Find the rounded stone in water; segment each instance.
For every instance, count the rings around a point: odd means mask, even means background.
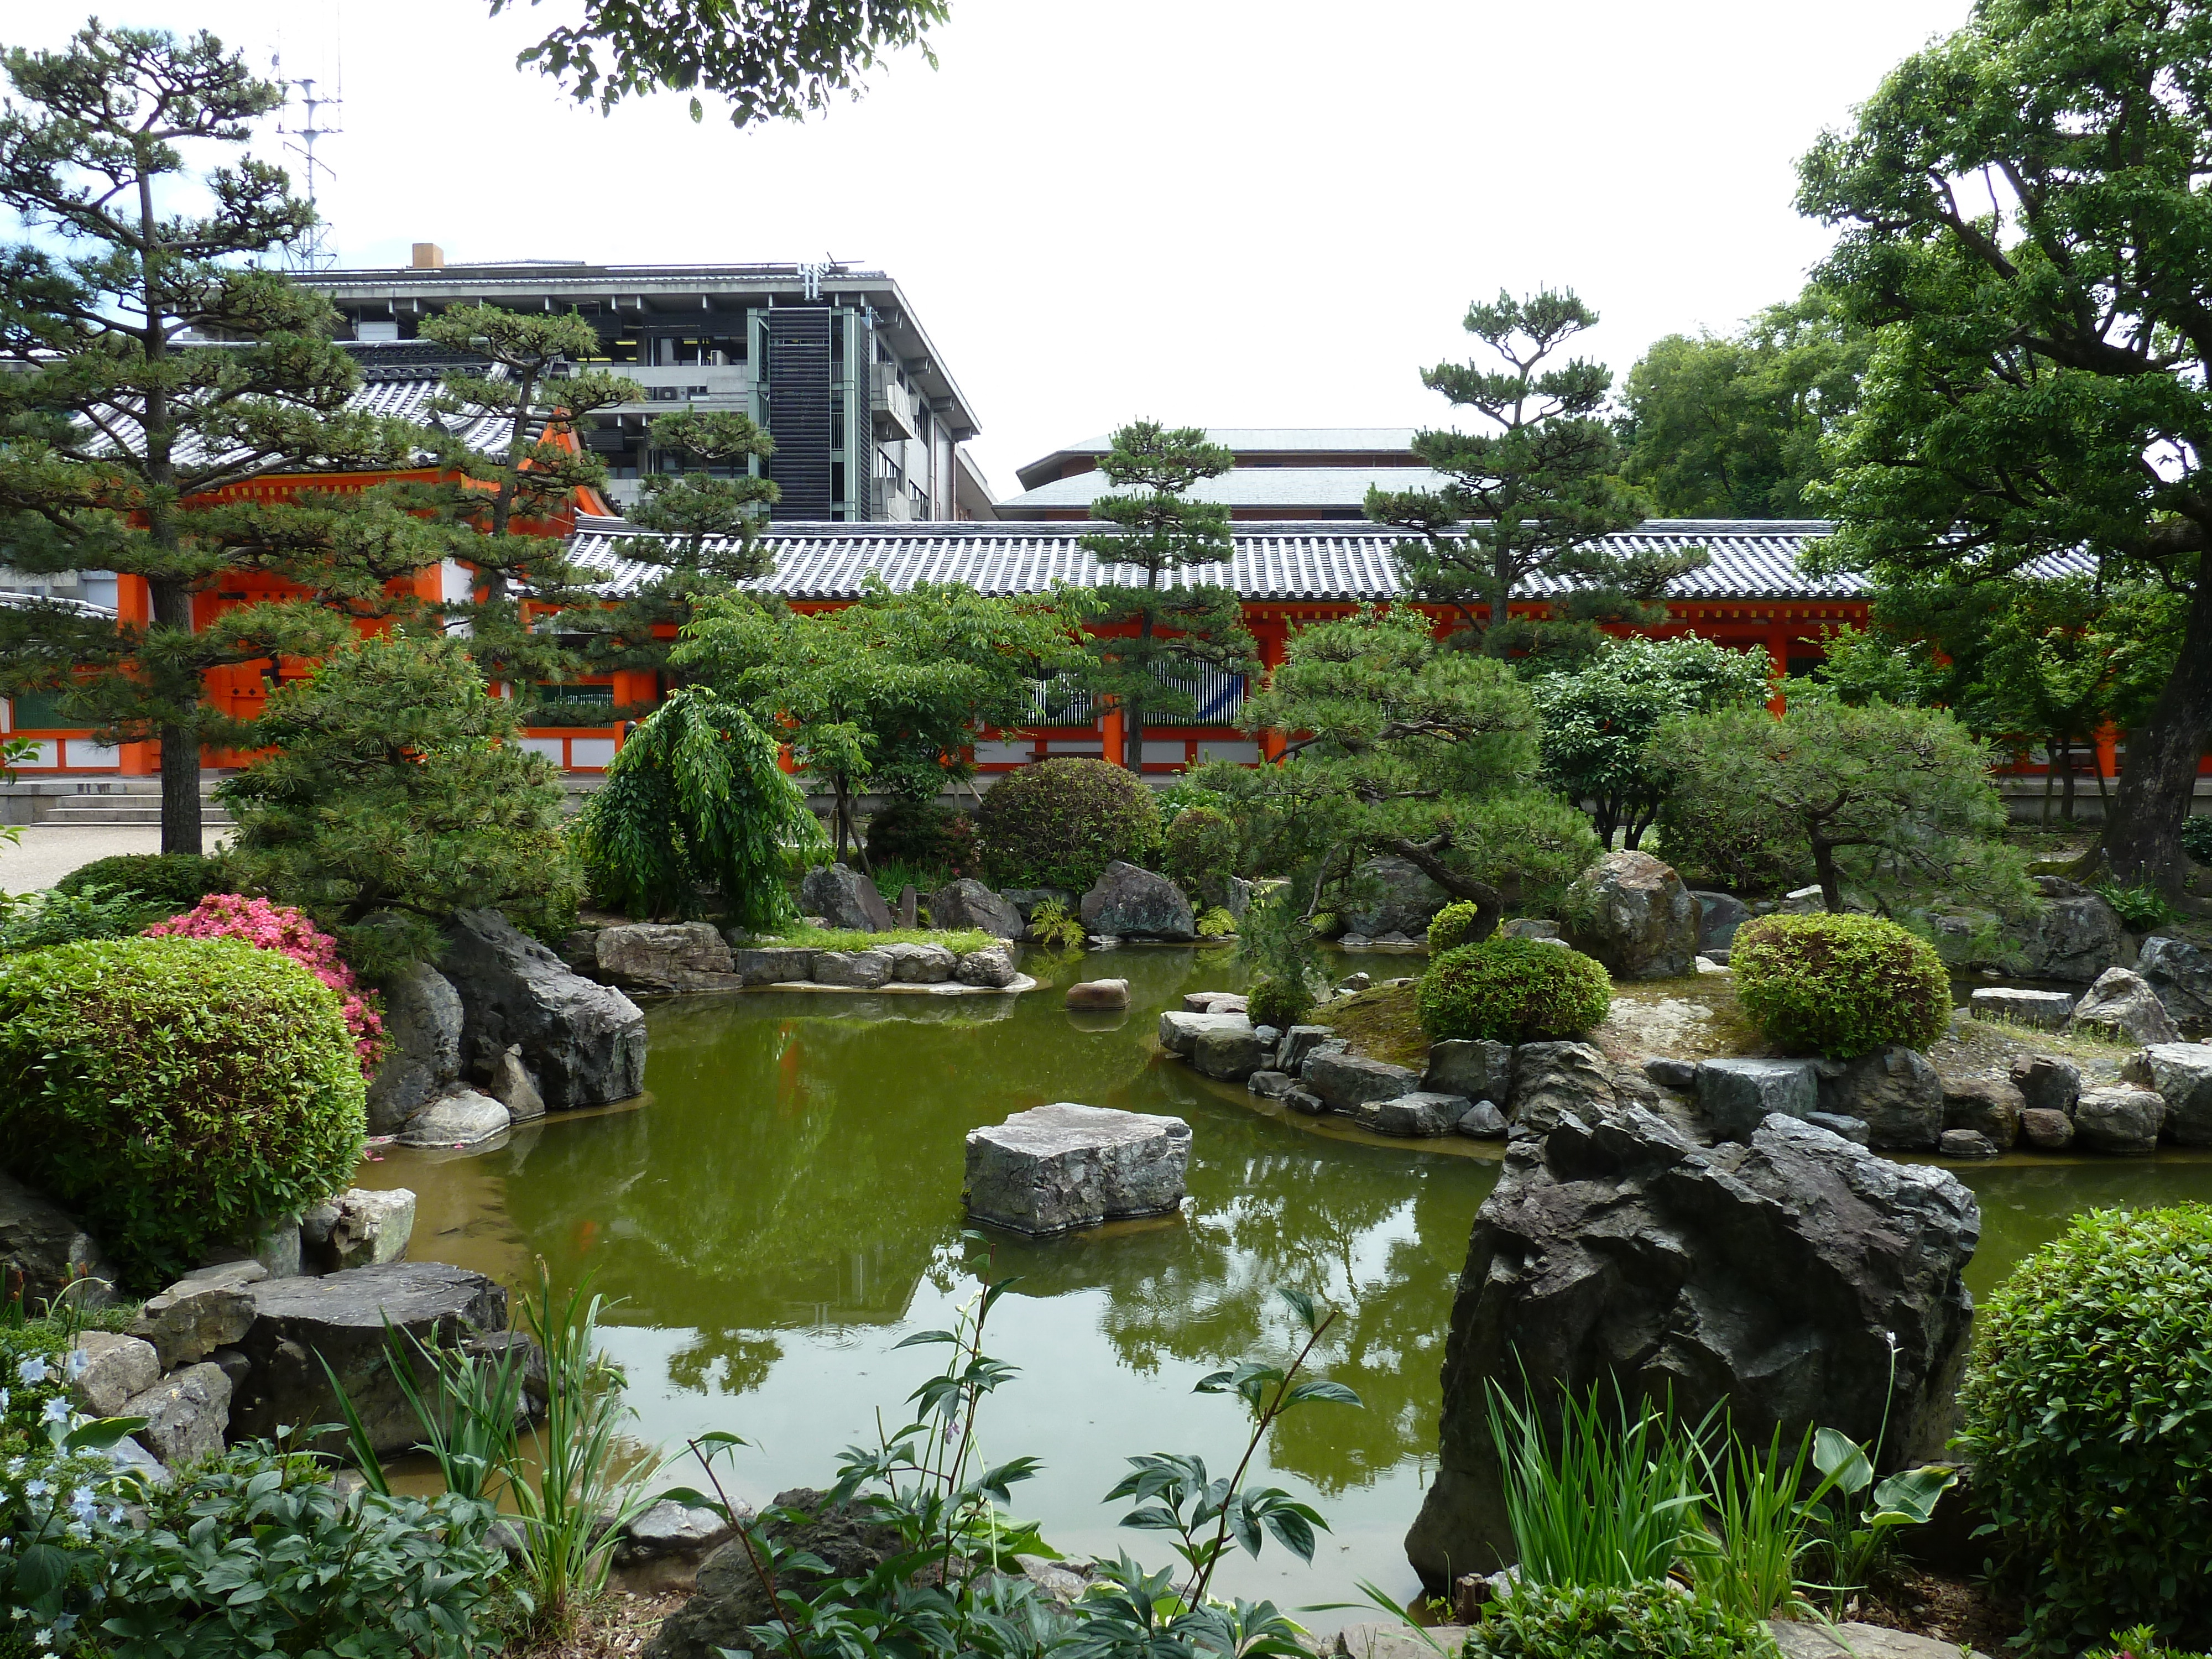
[[[1183,1120],[1062,1102],[1015,1114],[1000,1125],[975,1128],[966,1138],[965,1203],[971,1217],[1035,1237],[1048,1237],[1110,1220],[1167,1214],[1178,1210],[1185,1196],[1191,1130]]]

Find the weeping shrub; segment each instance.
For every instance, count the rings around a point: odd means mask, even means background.
[[[779,767],[777,744],[744,711],[699,686],[679,689],[632,732],[573,825],[574,845],[599,900],[636,918],[699,914],[702,889],[716,890],[727,918],[753,930],[781,926],[795,915],[785,880],[787,846],[818,847],[823,835],[799,785]]]

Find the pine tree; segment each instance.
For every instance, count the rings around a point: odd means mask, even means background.
[[[1494,303],[1471,305],[1463,323],[1506,367],[1444,362],[1422,373],[1423,384],[1495,426],[1494,432],[1421,431],[1413,443],[1416,454],[1454,480],[1440,490],[1368,491],[1364,507],[1370,518],[1415,532],[1395,550],[1409,597],[1454,611],[1478,647],[1497,657],[1534,652],[1583,653],[1596,647],[1601,620],[1648,624],[1664,619],[1656,599],[1668,580],[1705,563],[1707,555],[1613,555],[1601,540],[1641,520],[1644,503],[1620,481],[1621,454],[1613,429],[1601,415],[1612,379],[1605,366],[1577,357],[1547,368],[1556,353],[1599,319],[1575,294],[1546,289],[1521,301],[1502,293]],[[1549,622],[1511,621],[1508,602],[1541,578],[1575,582],[1575,592],[1551,599]]]
[[[645,480],[641,497],[626,513],[629,521],[655,535],[622,538],[616,547],[625,557],[657,568],[659,574],[597,616],[589,653],[593,667],[667,672],[675,635],[691,621],[702,600],[771,573],[775,563],[761,537],[768,510],[781,496],[777,483],[744,471],[751,459],[772,457],[775,444],[748,416],[737,412],[688,410],[653,420],[649,428],[652,448],[695,462],[693,470],[655,474]]]
[[[458,417],[463,430],[445,433],[439,456],[450,480],[425,494],[455,531],[448,553],[476,570],[476,586],[469,598],[447,605],[448,619],[465,623],[473,654],[488,678],[519,702],[526,724],[551,714],[538,688],[573,677],[584,660],[568,639],[525,624],[521,605],[590,607],[595,601],[567,560],[565,544],[548,522],[565,512],[579,488],[600,488],[606,481],[605,465],[587,450],[565,441],[594,410],[645,398],[637,383],[604,371],[575,369],[602,349],[595,326],[578,313],[517,313],[480,304],[454,307],[422,322],[420,337],[483,362],[482,370],[447,374],[434,407],[441,416]],[[489,453],[468,441],[462,432],[487,420],[500,432],[496,452]]]
[[[1114,486],[1133,493],[1102,495],[1092,503],[1093,516],[1118,526],[1117,532],[1083,536],[1079,544],[1106,564],[1133,568],[1144,574],[1143,583],[1103,583],[1096,589],[1086,650],[1091,660],[1083,678],[1093,695],[1111,697],[1123,716],[1124,766],[1140,772],[1144,731],[1148,717],[1187,716],[1197,711],[1195,699],[1177,680],[1194,667],[1207,666],[1247,672],[1258,666],[1253,640],[1243,626],[1240,601],[1234,589],[1207,582],[1167,580],[1197,567],[1227,562],[1234,550],[1226,506],[1188,501],[1185,494],[1198,480],[1220,476],[1235,465],[1231,451],[1210,442],[1203,428],[1167,429],[1156,422],[1139,421],[1118,429],[1099,467]]]
[[[30,234],[0,253],[0,524],[11,565],[36,573],[102,568],[147,582],[151,616],[143,626],[84,616],[57,604],[0,610],[0,690],[62,691],[64,713],[113,740],[159,739],[164,851],[201,851],[201,745],[250,742],[250,728],[204,701],[207,671],[323,653],[348,634],[348,615],[382,612],[386,582],[424,563],[426,530],[383,505],[321,497],[285,505],[217,499],[229,485],[321,468],[374,470],[412,461],[420,429],[348,409],[359,371],[331,339],[337,319],[327,301],[248,263],[299,236],[313,210],[291,196],[283,171],[246,155],[196,174],[186,153],[244,146],[251,122],[282,101],[214,38],[88,25],[58,52],[9,50],[0,61],[19,98],[0,113],[0,197]],[[200,605],[244,572],[277,575],[319,599],[257,603],[208,619]],[[204,186],[204,208],[180,210],[195,184]]]

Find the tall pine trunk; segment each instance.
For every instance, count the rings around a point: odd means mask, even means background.
[[[2174,669],[2149,717],[2130,736],[2127,756],[2095,854],[2121,882],[2149,882],[2173,896],[2180,892],[2183,867],[2179,830],[2192,807],[2199,763],[2212,728],[2212,580],[2201,574],[2195,585],[2187,628]]]
[[[157,729],[160,761],[162,853],[199,854],[203,850],[200,735],[197,720],[161,724]],[[191,630],[191,592],[183,581],[153,578],[149,583],[152,625],[155,628],[189,635]],[[187,666],[178,674],[174,701],[188,710],[198,710],[201,685],[198,670]]]

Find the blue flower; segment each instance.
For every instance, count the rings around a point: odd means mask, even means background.
[[[88,1365],[90,1358],[88,1352],[82,1348],[76,1348],[71,1350],[67,1358],[64,1368],[67,1379],[73,1382],[83,1374]]]
[[[67,1423],[70,1415],[70,1406],[66,1399],[56,1395],[46,1402],[43,1413],[43,1420],[49,1424]]]
[[[46,1496],[52,1489],[48,1482],[41,1479],[30,1480],[24,1487],[24,1495],[28,1498],[37,1498]]]
[[[74,1492],[70,1506],[71,1512],[80,1519],[88,1522],[95,1517],[97,1510],[93,1491],[89,1486],[81,1486]]]
[[[33,1385],[47,1381],[49,1369],[44,1358],[33,1356],[21,1361],[17,1367],[18,1381],[26,1385]]]

